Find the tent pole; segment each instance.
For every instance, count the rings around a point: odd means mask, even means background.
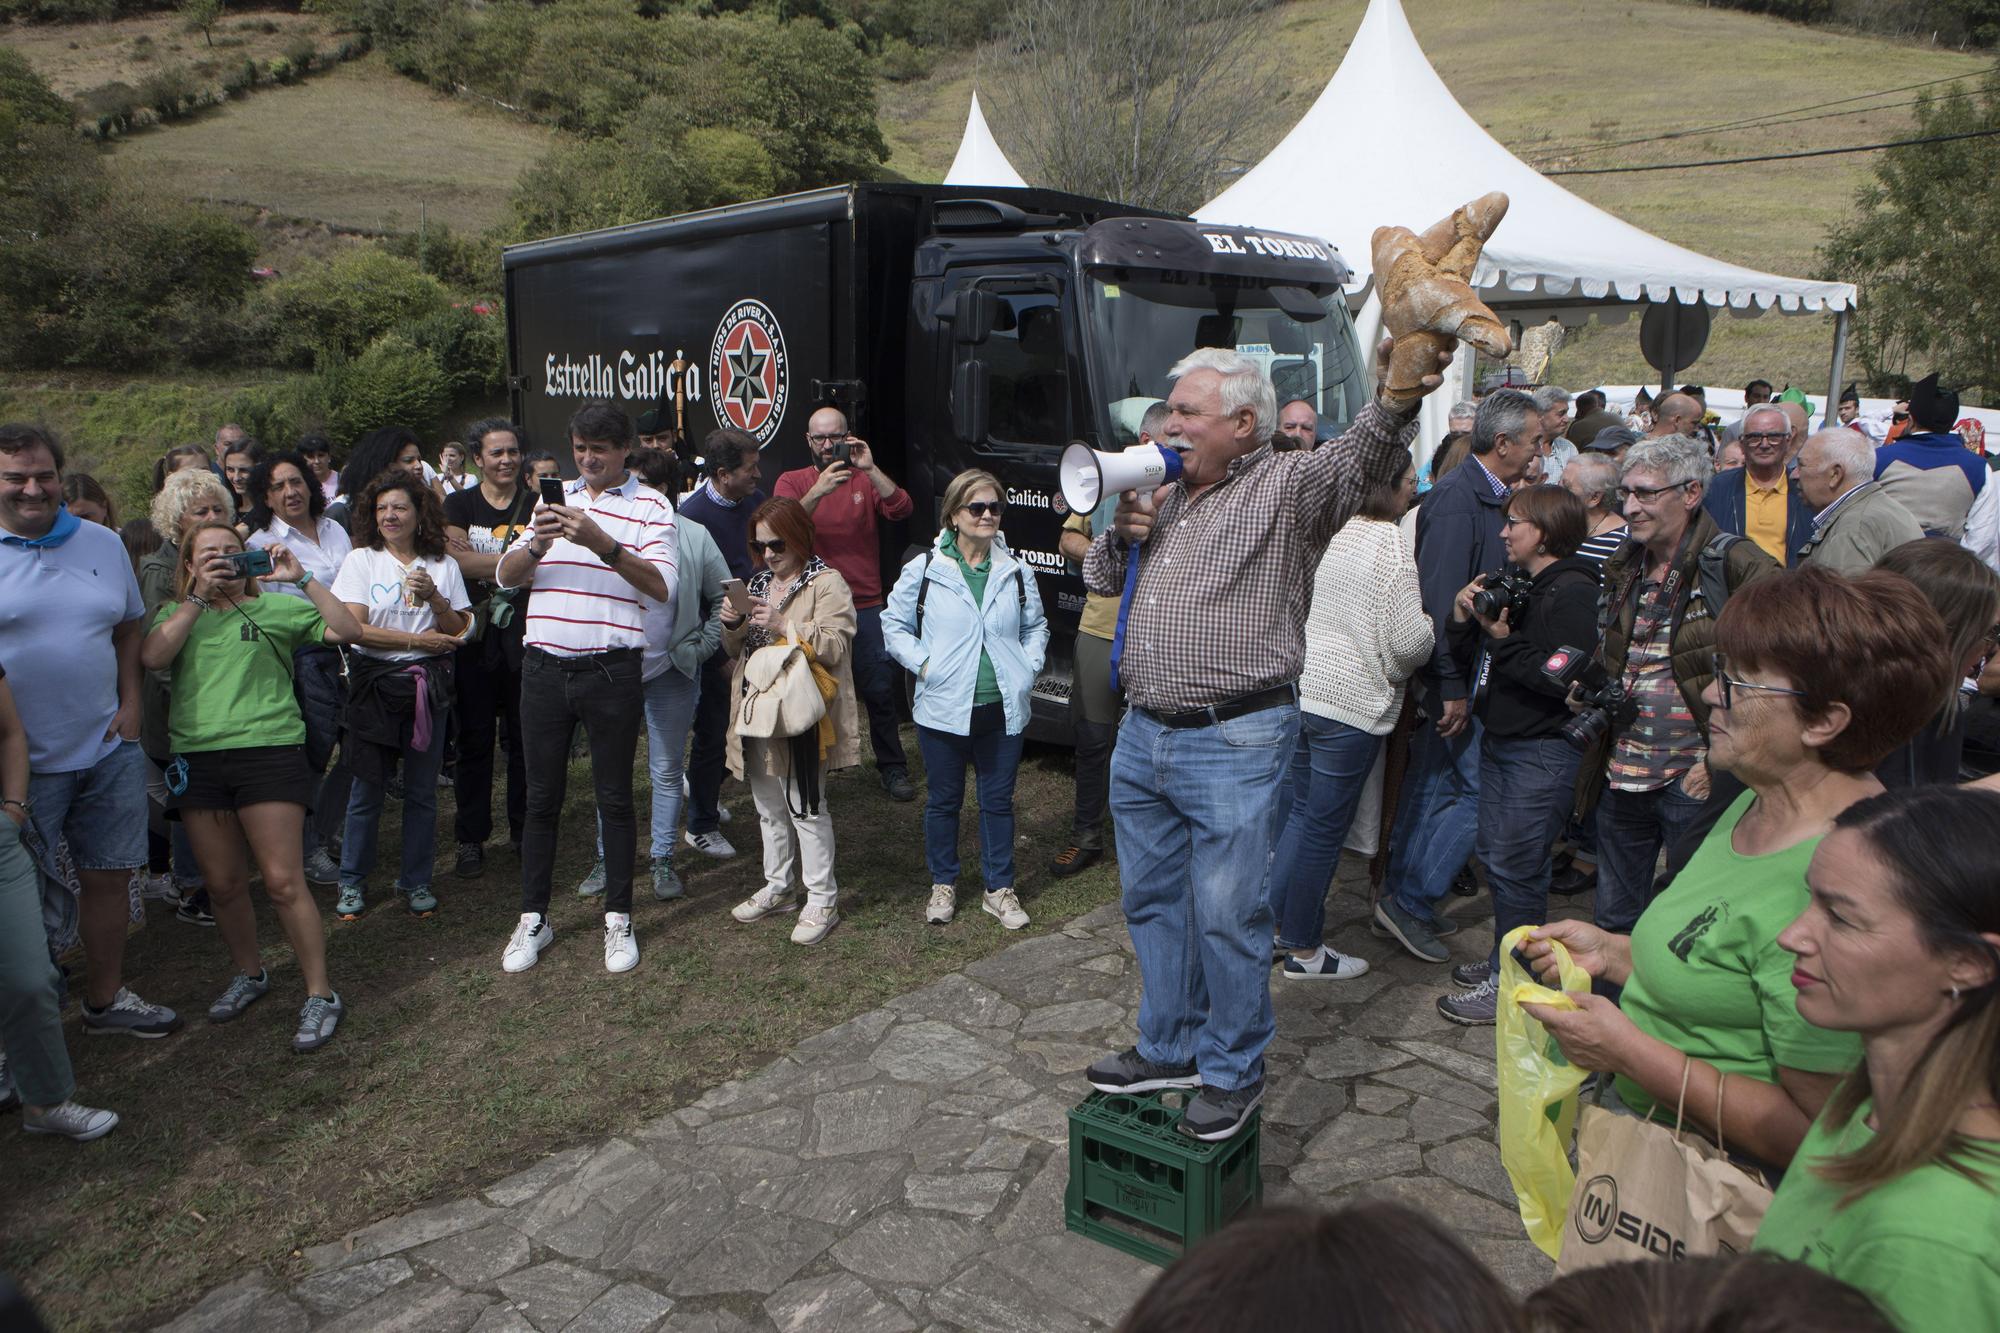
[[[1830,424],[1837,419],[1838,396],[1842,387],[1852,311],[1851,307],[1839,310],[1836,320],[1823,424]]]

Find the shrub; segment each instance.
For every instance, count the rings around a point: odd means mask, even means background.
[[[421,233],[400,233],[384,242],[389,252],[410,261],[454,291],[496,295],[502,288],[500,241],[495,235],[464,236],[453,232],[444,224],[432,224]]]
[[[504,319],[497,313],[481,314],[470,305],[459,305],[433,315],[398,326],[395,334],[430,355],[444,375],[450,396],[456,398],[471,394],[493,394],[505,386],[506,358]]]
[[[0,119],[7,131],[5,142],[11,144],[15,132],[21,127],[32,125],[67,127],[72,123],[72,109],[32,67],[25,57],[11,47],[0,47]]]
[[[313,37],[307,33],[302,33],[295,36],[285,45],[284,54],[296,70],[302,73],[311,70],[319,60],[319,55]]]
[[[138,90],[124,82],[111,82],[79,94],[76,100],[81,119],[92,127],[101,140],[129,131],[143,103]]]
[[[259,69],[254,59],[247,59],[224,75],[221,82],[221,88],[224,96],[231,98],[239,98],[246,95],[255,88],[259,78]]]
[[[199,106],[203,90],[191,71],[184,64],[174,64],[155,71],[142,80],[138,88],[140,102],[152,109],[162,122],[181,119]]]
[[[266,68],[270,80],[280,85],[288,85],[297,81],[299,71],[287,57],[279,56],[269,61]]]
[[[934,63],[930,52],[920,49],[901,37],[891,36],[884,40],[879,59],[882,76],[893,82],[911,82],[928,76]]]
[[[766,197],[776,192],[776,167],[762,145],[752,135],[735,129],[706,128],[689,131],[682,145],[689,183],[687,207],[700,208]]]
[[[254,324],[276,364],[305,367],[324,357],[355,357],[383,334],[404,321],[419,319],[446,309],[449,299],[443,286],[408,262],[371,245],[346,250],[327,261],[309,264],[262,289]]]
[[[431,354],[400,334],[390,333],[374,341],[353,360],[333,358],[317,374],[327,427],[339,437],[349,439],[387,423],[404,423],[421,432],[434,425],[450,407],[453,396],[449,377]]]

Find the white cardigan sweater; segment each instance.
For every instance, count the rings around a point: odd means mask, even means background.
[[[1403,683],[1433,654],[1434,628],[1422,605],[1416,565],[1397,524],[1358,516],[1340,529],[1330,541],[1317,570],[1305,629],[1306,653],[1300,688],[1303,710],[1381,736],[1392,729],[1400,709]]]

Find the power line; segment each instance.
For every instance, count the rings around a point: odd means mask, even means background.
[[[1923,105],[1923,99],[1912,99],[1904,101],[1830,112],[1746,122],[1727,130],[1717,129],[1699,133],[1719,133],[1772,128],[1827,119],[1868,114]],[[1597,147],[1568,150],[1543,150],[1540,157],[1544,163],[1568,159],[1581,154],[1602,151],[1614,146],[1608,144]],[[1686,134],[1663,135],[1656,139],[1636,140],[1631,144],[1643,144],[1661,141],[1669,138],[1692,137],[1693,132]]]
[[[1839,155],[1990,137],[2000,135],[2000,127],[1946,135],[1928,136],[1873,144],[1676,163],[1589,168],[1574,168],[1545,171],[1540,174],[1551,177],[1585,175],[1620,174],[1689,169]]]

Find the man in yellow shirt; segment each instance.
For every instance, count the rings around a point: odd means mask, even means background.
[[[1812,531],[1812,516],[1794,477],[1786,471],[1792,430],[1788,416],[1776,405],[1759,405],[1746,414],[1739,440],[1745,454],[1745,467],[1717,473],[1702,504],[1723,531],[1746,537],[1780,563],[1792,564]]]

